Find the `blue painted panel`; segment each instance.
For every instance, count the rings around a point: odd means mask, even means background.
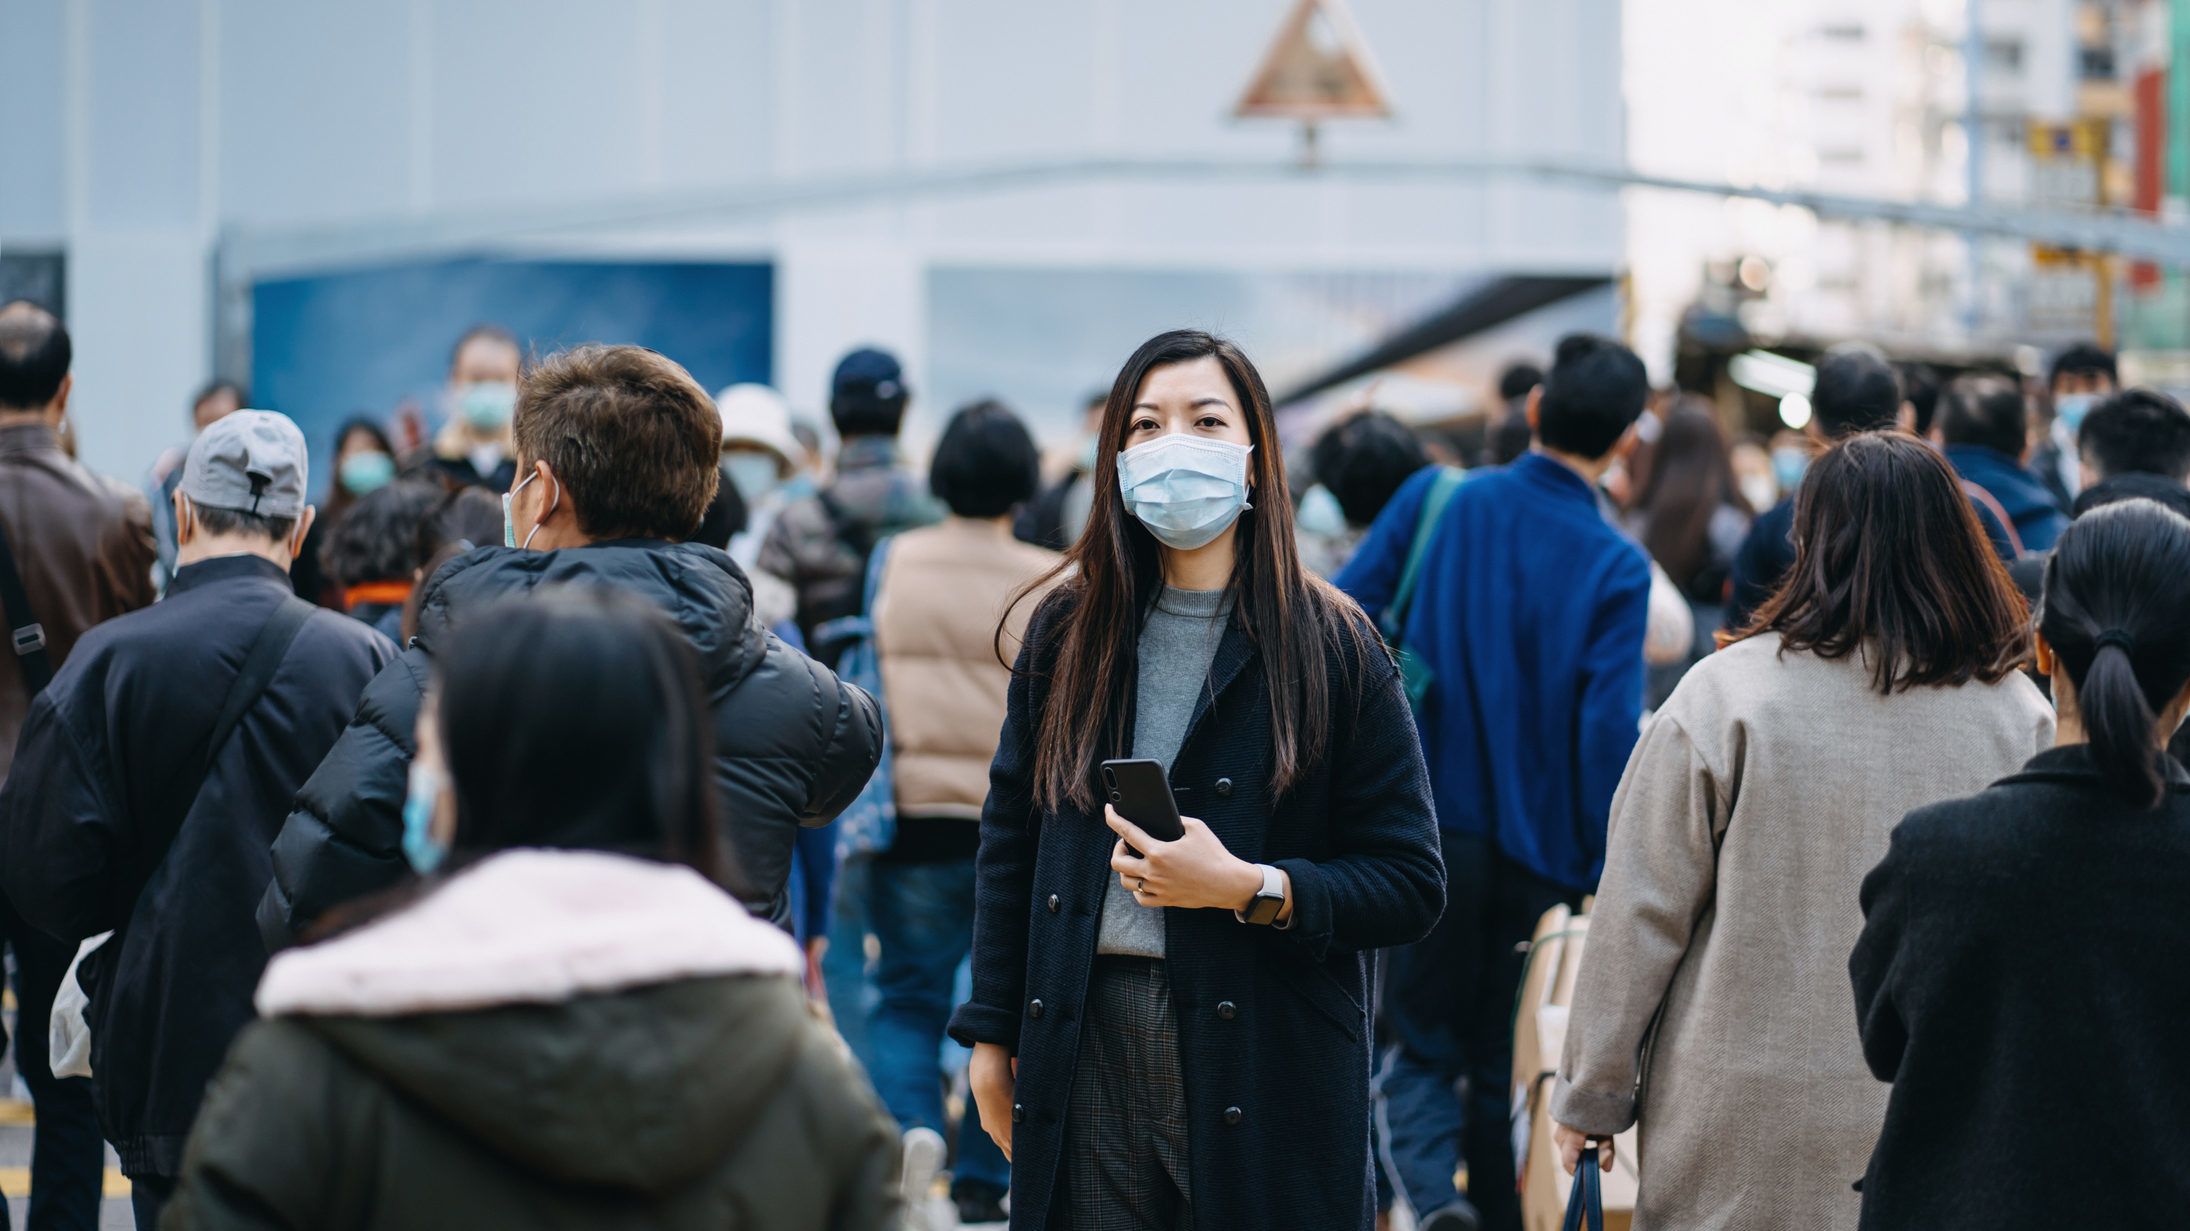
[[[770,381],[772,371],[773,267],[763,263],[667,263],[463,259],[417,263],[260,282],[253,289],[253,402],[292,416],[320,455],[342,419],[361,413],[387,421],[405,401],[415,402],[437,426],[452,343],[465,329],[486,320],[507,326],[538,354],[585,342],[632,343],[652,347],[682,364],[711,392],[736,381]]]

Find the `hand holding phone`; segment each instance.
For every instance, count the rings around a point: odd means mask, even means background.
[[[1169,842],[1183,838],[1185,831],[1163,765],[1150,759],[1118,759],[1103,762],[1100,767],[1101,779],[1106,800],[1120,815],[1154,839]]]

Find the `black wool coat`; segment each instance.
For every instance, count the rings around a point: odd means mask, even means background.
[[[1373,1225],[1369,1129],[1371,951],[1425,936],[1444,907],[1444,872],[1424,762],[1396,669],[1363,621],[1369,653],[1328,648],[1334,725],[1327,752],[1282,800],[1270,802],[1270,703],[1261,660],[1237,614],[1224,635],[1170,778],[1183,812],[1203,819],[1234,855],[1287,870],[1295,897],[1290,930],[1242,924],[1226,910],[1167,910],[1166,964],[1180,1040],[1189,1122],[1190,1188],[1198,1226],[1336,1231]],[[1114,837],[1098,813],[1042,811],[1032,802],[1034,739],[1056,651],[1048,636],[1074,596],[1061,591],[1035,614],[1011,689],[981,828],[971,998],[952,1018],[955,1039],[1009,1046],[1019,1058],[1013,1129],[1013,1231],[1060,1227],[1061,1146]]]
[[[2106,785],[2081,745],[2047,751],[1977,796],[1917,810],[1895,831],[1888,855],[1863,883],[1865,927],[1850,963],[1865,1054],[1875,1076],[1894,1083],[1884,1125],[1864,1182],[1861,1226],[1865,1229],[2175,1227],[2190,1219],[2190,1174],[2179,1145],[2190,1133],[2190,898],[2190,776],[2171,764],[2173,782],[2159,810],[2134,809]]]

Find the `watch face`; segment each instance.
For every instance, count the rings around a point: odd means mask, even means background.
[[[1267,925],[1275,921],[1283,906],[1283,896],[1262,896],[1258,895],[1245,914],[1249,923],[1259,925]]]

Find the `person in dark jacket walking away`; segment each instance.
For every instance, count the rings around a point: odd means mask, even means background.
[[[179,565],[164,602],[93,628],[33,707],[0,802],[0,881],[26,920],[69,944],[114,931],[85,961],[78,977],[90,998],[91,1062],[101,1123],[133,1185],[140,1227],[149,1227],[180,1169],[182,1148],[208,1081],[251,1012],[250,997],[266,959],[251,914],[269,871],[267,848],[295,790],[334,742],[367,682],[393,657],[393,645],[372,629],[294,598],[287,571],[310,526],[305,443],[294,424],[276,413],[243,410],[217,421],[192,443],[175,501]]]
[[[753,619],[747,578],[719,548],[681,541],[696,530],[718,484],[719,417],[713,403],[680,365],[642,347],[581,346],[542,360],[522,381],[515,431],[521,475],[506,498],[505,547],[480,548],[442,565],[420,596],[413,637],[399,660],[369,686],[348,729],[301,790],[273,850],[273,876],[258,914],[269,949],[291,943],[331,908],[399,882],[404,776],[428,666],[454,627],[498,598],[562,581],[635,590],[671,614],[694,643],[714,717],[716,776],[728,841],[745,879],[739,894],[756,912],[788,925],[785,883],[799,826],[824,826],[855,798],[880,758],[880,724],[874,700],[774,637]]]
[[[593,587],[560,587],[491,605],[434,660],[436,684],[421,712],[405,807],[405,857],[422,878],[348,912],[339,935],[275,958],[256,996],[264,1020],[245,1031],[212,1089],[166,1226],[169,1231],[470,1231],[475,1228],[767,1228],[771,1231],[877,1231],[894,1225],[895,1131],[826,1028],[806,1012],[796,946],[778,930],[749,916],[728,892],[714,781],[715,720],[699,688],[703,670],[683,632],[646,599]]]
[[[56,317],[34,305],[18,300],[0,307],[0,530],[24,593],[25,610],[6,609],[4,626],[18,650],[0,670],[0,780],[6,777],[26,714],[37,692],[92,626],[152,602],[154,543],[148,511],[140,495],[83,469],[61,449],[56,433],[67,412],[72,386],[70,337]],[[14,1066],[31,1092],[38,1115],[31,1160],[31,1227],[89,1228],[98,1221],[103,1155],[90,1082],[52,1076],[46,1022],[74,948],[27,924],[0,900],[0,939],[15,954],[17,1013]],[[0,1230],[9,1224],[0,1210]]]
[[[1849,963],[1865,1058],[1873,1075],[1892,1084],[1882,1129],[1862,1185],[1862,1228],[2154,1228],[2179,1225],[2190,1202],[2190,1175],[2170,1150],[2190,1132],[2190,1054],[2182,1046],[2183,1021],[2190,1020],[2190,917],[2181,892],[2190,875],[2190,774],[2160,751],[2190,708],[2190,521],[2150,501],[2128,500],[2085,513],[2064,533],[2047,571],[2036,658],[2054,686],[2058,745],[1976,796],[1911,812],[1861,889],[1865,925]]]
[[[2069,521],[2044,485],[2022,466],[2031,427],[2028,403],[2019,387],[2009,378],[1992,375],[1972,375],[1954,380],[1939,400],[1931,435],[1971,492],[1971,496],[2011,527],[2018,554],[2049,550]]]
[[[822,662],[833,666],[842,647],[818,644],[813,634],[823,623],[859,613],[868,556],[882,537],[939,522],[945,513],[918,476],[903,465],[897,439],[911,395],[896,357],[878,349],[858,349],[843,357],[833,376],[829,411],[842,440],[836,457],[836,477],[816,495],[788,504],[776,517],[760,550],[758,569],[790,584],[796,593],[796,623],[808,646]]]
[[[1528,938],[1543,910],[1591,891],[1601,870],[1607,814],[1640,720],[1650,568],[1641,549],[1604,519],[1595,483],[1623,451],[1649,391],[1642,363],[1615,341],[1580,335],[1561,341],[1550,375],[1528,396],[1538,446],[1507,467],[1461,484],[1432,530],[1406,627],[1432,678],[1419,710],[1453,903],[1427,940],[1392,957],[1383,1018],[1397,1041],[1383,1079],[1389,1147],[1400,1184],[1426,1228],[1518,1227],[1508,1115],[1512,1004],[1522,970],[1514,946]],[[1425,471],[1400,490],[1338,582],[1375,616],[1390,605],[1435,472]],[[1451,1178],[1465,1157],[1470,1193],[1463,1199]]]
[[[1153,337],[1126,362],[1109,393],[1089,528],[1048,580],[1062,582],[1036,609],[1010,685],[977,854],[973,996],[953,1017],[952,1036],[975,1047],[970,1076],[982,1123],[1012,1159],[1013,1229],[1290,1227],[1366,1231],[1374,1217],[1368,1110],[1370,950],[1419,939],[1445,902],[1428,783],[1396,666],[1359,609],[1301,568],[1268,392],[1255,368],[1232,343],[1192,330]],[[1122,757],[1161,763],[1186,821],[1181,839],[1159,842],[1108,808],[1098,796],[1099,763]]]

